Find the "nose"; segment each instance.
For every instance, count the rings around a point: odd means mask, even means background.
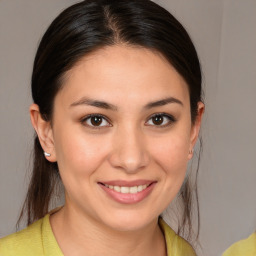
[[[141,131],[139,131],[134,128],[124,129],[118,132],[114,137],[113,141],[111,154],[109,158],[110,164],[115,168],[121,169],[128,173],[135,173],[141,170],[147,166],[150,160],[149,153],[147,152],[147,148],[145,140],[143,135]]]

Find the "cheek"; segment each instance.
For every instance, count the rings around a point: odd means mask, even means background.
[[[59,167],[61,175],[71,175],[78,178],[82,176],[86,176],[91,175],[104,160],[106,153],[106,147],[103,147],[101,138],[96,136],[89,136],[82,132],[69,133],[66,128],[65,133],[59,132],[55,139],[55,145],[57,160]]]
[[[189,137],[182,135],[180,136],[177,135],[173,136],[169,136],[165,138],[162,138],[162,141],[154,144],[152,148],[153,155],[157,164],[161,166],[167,176],[170,176],[183,179],[186,172],[187,165],[188,161],[189,141]]]
[[[186,173],[188,161],[189,138],[183,134],[182,136],[172,135],[166,136],[166,139],[162,138],[158,143],[153,143],[151,149],[152,157],[158,168],[161,170],[159,178],[160,178],[161,185],[160,189],[162,194],[162,198],[158,197],[159,202],[163,206],[162,211],[171,203],[178,193],[183,183]]]

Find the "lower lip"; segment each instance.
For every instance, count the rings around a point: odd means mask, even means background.
[[[102,184],[98,183],[101,187],[107,194],[109,196],[117,202],[119,203],[126,204],[134,204],[139,202],[146,198],[152,191],[156,183],[153,183],[147,187],[147,188],[140,192],[132,194],[130,193],[121,193],[107,187]]]

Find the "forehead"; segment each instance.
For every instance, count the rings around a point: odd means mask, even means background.
[[[70,103],[76,100],[80,97],[85,96],[113,102],[117,105],[121,105],[127,102],[139,102],[143,103],[160,98],[169,97],[177,97],[185,103],[189,100],[189,94],[187,85],[185,81],[167,60],[159,53],[143,48],[120,45],[103,48],[83,58],[67,73],[64,81],[63,88],[58,94],[56,98],[61,98],[63,102]]]

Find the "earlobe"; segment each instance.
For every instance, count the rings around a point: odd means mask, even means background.
[[[199,135],[202,119],[204,112],[205,108],[204,103],[200,102],[198,102],[198,113],[195,121],[192,127],[191,126],[190,142],[190,146],[188,158],[191,159],[193,155],[193,150]]]
[[[46,120],[42,118],[39,107],[37,104],[32,104],[29,109],[30,113],[31,122],[36,132],[40,142],[42,148],[45,153],[46,154],[44,154],[48,161],[52,162],[56,162],[56,157],[54,145],[54,141],[52,129],[50,121],[46,121]]]

